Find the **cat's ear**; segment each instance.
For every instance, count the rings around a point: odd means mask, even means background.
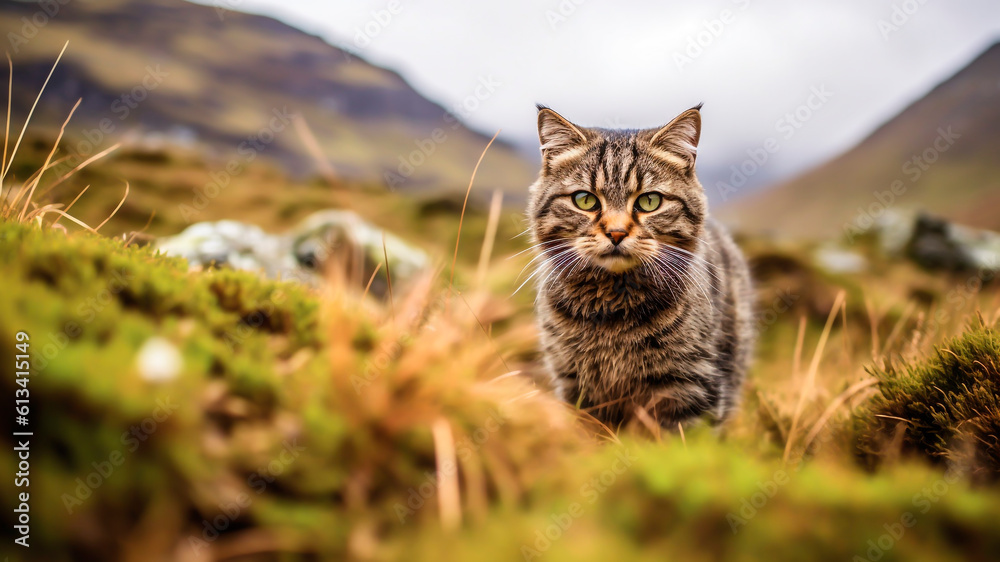
[[[587,137],[581,130],[553,110],[543,106],[538,106],[538,131],[543,159],[548,161],[583,147],[587,144]]]
[[[687,172],[693,171],[697,154],[697,149],[700,137],[701,125],[700,105],[686,111],[678,116],[668,124],[653,133],[650,142],[651,148],[664,152],[663,156],[679,165]]]

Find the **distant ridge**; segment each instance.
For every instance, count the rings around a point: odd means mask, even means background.
[[[719,211],[722,218],[747,231],[767,231],[790,236],[830,236],[864,226],[885,212],[881,209],[921,209],[974,226],[1000,230],[1000,47],[999,43],[989,48],[964,68],[887,122],[846,153],[792,180],[731,203]]]
[[[60,4],[55,16],[39,15],[39,3],[0,2],[0,27],[15,34],[10,47],[15,66],[13,103],[16,117],[23,119],[65,40],[71,44],[33,119],[33,125],[59,126],[78,97],[84,100],[67,133],[74,147],[86,135],[102,148],[125,136],[151,136],[164,141],[192,145],[223,160],[247,157],[238,148],[251,139],[257,155],[271,158],[295,176],[309,176],[318,170],[299,134],[275,115],[300,113],[338,174],[367,181],[393,184],[392,188],[415,193],[463,193],[476,160],[489,138],[470,129],[439,105],[421,96],[394,72],[373,65],[314,36],[267,17],[227,11],[221,19],[216,8],[177,0],[101,0]],[[524,192],[534,179],[536,164],[505,143],[494,143],[477,176],[477,187],[484,192],[498,187],[509,193]],[[112,131],[102,133],[102,119]],[[39,27],[24,21],[45,22]]]

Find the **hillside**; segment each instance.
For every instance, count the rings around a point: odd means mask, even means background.
[[[733,203],[721,210],[721,216],[747,230],[780,232],[784,235],[822,236],[843,233],[851,226],[863,228],[872,219],[881,216],[885,205],[894,209],[923,209],[966,224],[1000,230],[1000,188],[997,157],[1000,152],[1000,44],[996,44],[963,69],[904,110],[846,153],[792,180]]]
[[[367,182],[386,182],[386,172],[397,173],[393,187],[406,192],[463,192],[470,173],[489,138],[467,128],[441,106],[419,95],[398,75],[273,19],[231,11],[221,18],[215,8],[174,0],[100,0],[60,4],[54,16],[47,17],[34,2],[0,2],[0,28],[11,31],[10,52],[14,62],[14,126],[19,126],[65,41],[70,45],[32,120],[35,127],[58,127],[78,98],[84,99],[66,133],[72,147],[88,156],[119,140],[196,149],[215,158],[222,169],[231,159],[248,160],[250,153],[272,159],[295,177],[309,177],[320,171],[297,128],[289,125],[287,114],[301,114],[338,177]],[[483,164],[477,183],[485,192],[497,187],[509,193],[526,190],[537,168],[509,146],[497,143]],[[27,24],[38,13],[45,26]],[[87,140],[99,146],[88,150]]]

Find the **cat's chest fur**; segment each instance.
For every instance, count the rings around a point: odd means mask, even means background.
[[[685,383],[701,369],[698,364],[714,360],[713,343],[717,337],[718,314],[708,293],[697,293],[678,287],[672,287],[644,272],[618,274],[596,271],[590,275],[566,281],[562,286],[543,288],[539,295],[538,308],[540,312],[543,343],[550,369],[555,372],[566,400],[577,401],[583,391],[583,403],[592,406],[629,397],[641,402],[648,399],[644,395],[652,387],[660,388]]]

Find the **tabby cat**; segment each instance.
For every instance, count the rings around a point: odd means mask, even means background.
[[[705,419],[715,425],[725,420],[737,406],[753,343],[750,277],[744,257],[724,229],[708,217],[706,197],[694,171],[701,126],[700,106],[684,112],[663,128],[644,130],[614,130],[578,127],[550,109],[539,105],[538,126],[543,162],[539,178],[531,187],[528,214],[536,255],[537,309],[545,365],[560,396],[615,428],[643,413],[670,429]]]

